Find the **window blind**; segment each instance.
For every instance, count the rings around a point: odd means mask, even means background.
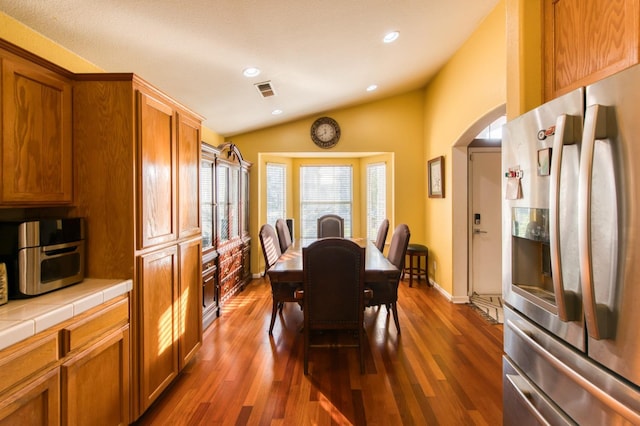
[[[267,163],[266,168],[266,188],[267,210],[267,222],[275,227],[275,223],[278,218],[285,218],[286,212],[286,168],[283,164],[271,163]]]
[[[367,191],[367,238],[375,241],[380,223],[386,218],[386,163],[375,163],[367,165],[367,181],[366,185]]]
[[[301,238],[315,238],[317,234],[317,219],[324,214],[336,214],[344,218],[344,232],[346,237],[352,237],[352,166],[302,166],[300,170],[301,222]]]

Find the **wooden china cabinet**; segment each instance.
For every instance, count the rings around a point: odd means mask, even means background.
[[[249,171],[252,164],[244,160],[237,146],[231,143],[225,143],[215,148],[203,142],[201,165],[201,204],[203,260],[202,270],[203,318],[205,328],[220,314],[220,306],[233,295],[242,290],[251,279],[250,266],[249,207]]]

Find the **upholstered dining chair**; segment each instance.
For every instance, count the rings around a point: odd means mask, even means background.
[[[337,237],[344,238],[344,219],[338,215],[332,214],[327,214],[322,216],[317,219],[317,238]]]
[[[398,272],[397,277],[392,280],[366,283],[366,288],[371,289],[373,294],[370,300],[368,301],[367,306],[375,306],[386,305],[387,312],[392,311],[397,333],[401,333],[398,317],[397,309],[398,289],[401,273],[404,267],[404,263],[406,252],[410,237],[410,230],[406,224],[400,224],[394,229],[388,253],[387,258],[392,264],[398,268]]]
[[[365,302],[364,275],[365,269],[365,249],[352,241],[339,238],[325,238],[314,242],[303,250],[303,291],[297,293],[297,297],[303,300],[304,326],[304,375],[308,374],[309,352],[310,347],[336,345],[318,345],[311,342],[312,335],[319,330],[348,331],[357,335],[357,344],[347,345],[359,347],[360,372],[364,374],[364,327],[363,323]]]
[[[287,226],[285,220],[280,218],[276,220],[275,226],[278,237],[281,252],[284,253],[292,243],[291,235]]]
[[[380,252],[383,252],[389,227],[389,223],[388,219],[383,219],[379,226],[375,242],[375,246],[377,247]]]
[[[270,280],[272,295],[272,311],[269,329],[269,335],[271,335],[273,330],[277,311],[281,314],[285,302],[299,302],[295,297],[295,291],[301,288],[301,283],[297,283],[279,282],[275,283]],[[278,238],[274,229],[270,224],[263,224],[259,232],[259,237],[265,261],[265,276],[267,276],[266,271],[277,261],[281,254]]]

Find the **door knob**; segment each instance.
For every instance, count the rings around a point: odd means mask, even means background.
[[[473,232],[475,234],[487,233],[487,231],[482,230],[478,229],[474,229]]]

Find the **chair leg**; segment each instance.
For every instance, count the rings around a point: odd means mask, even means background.
[[[364,374],[365,373],[364,362],[364,349],[363,345],[364,337],[364,329],[360,326],[358,338],[359,338],[359,354],[360,370],[360,374]]]
[[[310,331],[308,330],[304,330],[304,375],[308,375],[308,361],[309,341],[309,335]]]
[[[269,330],[269,335],[272,335],[272,331],[274,326],[277,309],[278,304],[277,303],[274,299],[272,307],[272,312]]]
[[[398,335],[399,334],[401,334],[401,332],[399,324],[397,309],[396,303],[395,302],[391,304],[394,320]]]
[[[282,314],[284,303],[285,302],[279,302],[278,307],[279,313]]]

